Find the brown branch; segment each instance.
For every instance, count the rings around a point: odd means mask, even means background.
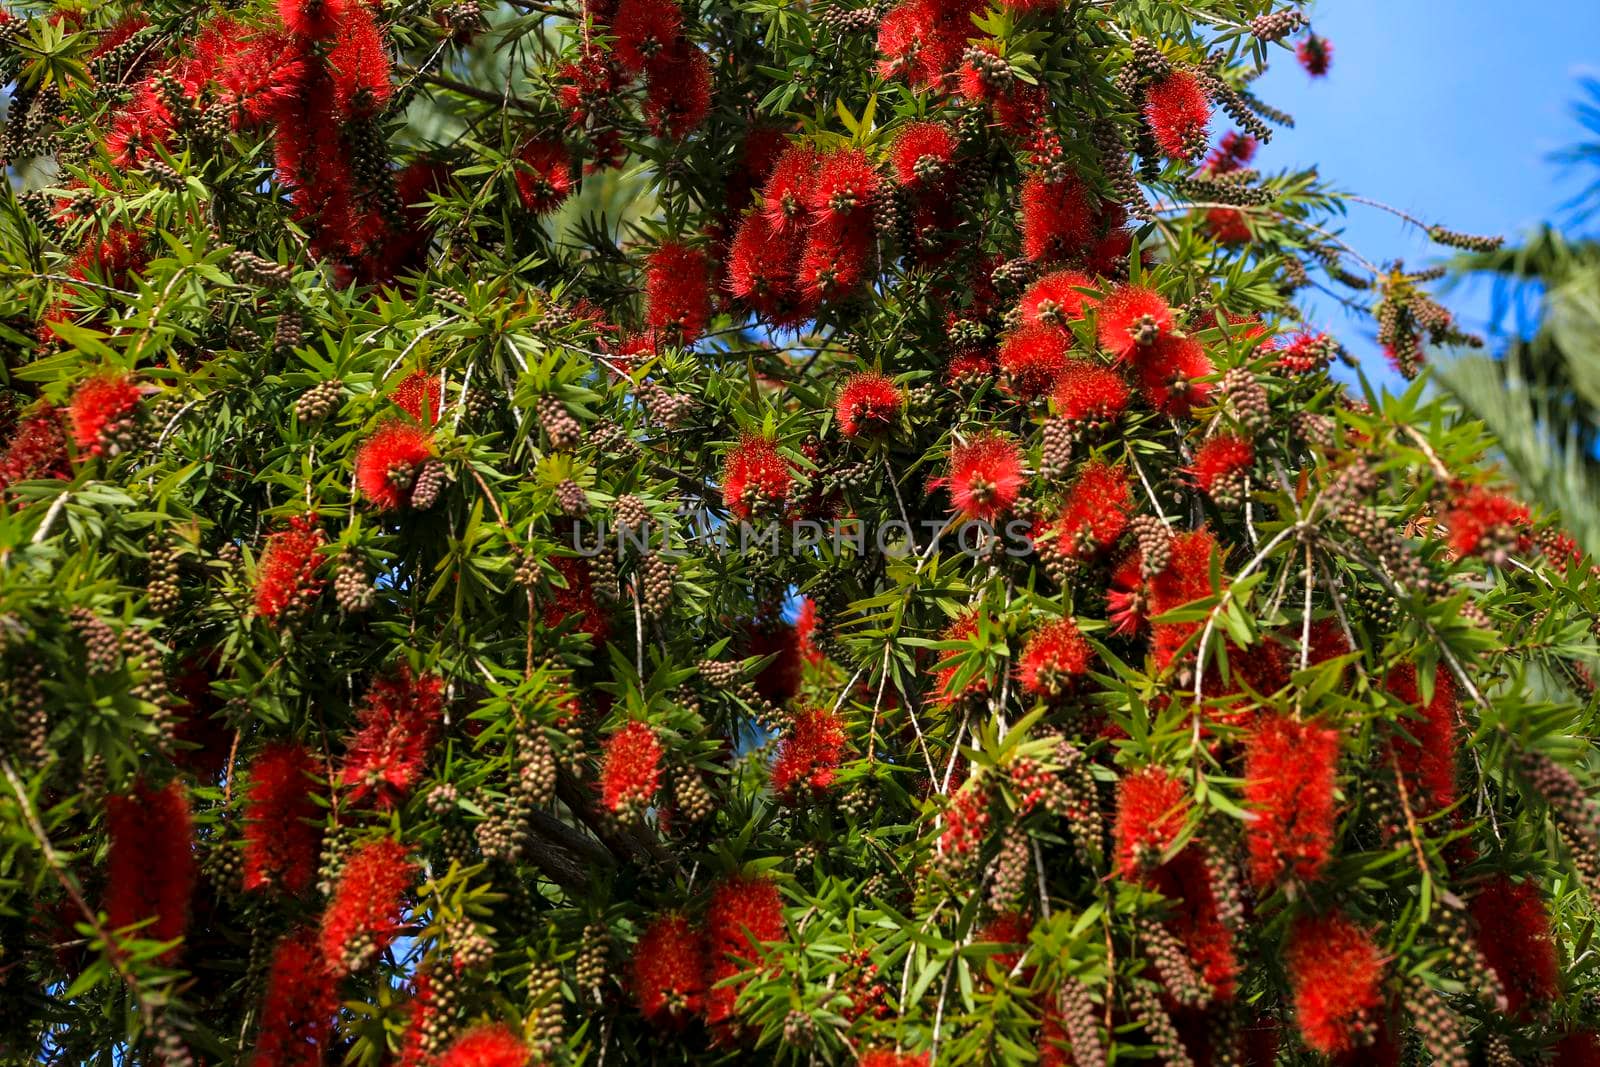
[[[402,65],[395,68],[403,76],[486,103],[515,109],[531,114],[539,114],[543,110],[537,105],[521,98],[471,85],[444,75],[433,73]]]

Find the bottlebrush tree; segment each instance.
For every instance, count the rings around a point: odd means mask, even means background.
[[[0,828],[0,1043],[6,1062],[426,1066],[671,1062],[1167,1064],[1600,1062],[1592,944],[1600,820],[1590,796],[1596,570],[1551,514],[1505,494],[1492,439],[1419,383],[1395,396],[1334,382],[1341,346],[1296,312],[1295,292],[1316,283],[1371,311],[1398,367],[1417,374],[1427,345],[1470,342],[1426,291],[1431,273],[1371,262],[1337,235],[1348,200],[1313,171],[1260,171],[1291,121],[1250,89],[1269,58],[1327,74],[1333,47],[1274,0],[844,3],[513,0],[500,6],[364,0],[15,4],[0,25],[8,108],[0,322],[8,376],[0,469]],[[1444,245],[1494,243],[1431,226]]]

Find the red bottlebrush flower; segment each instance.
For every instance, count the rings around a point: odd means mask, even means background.
[[[555,629],[569,620],[576,620],[576,631],[588,635],[596,648],[609,639],[611,624],[610,617],[595,597],[592,572],[588,561],[574,557],[554,557],[549,561],[565,584],[559,587],[551,583],[549,599],[544,610],[543,621],[547,628]]]
[[[951,358],[946,371],[946,382],[955,388],[965,384],[974,384],[992,377],[995,372],[995,363],[993,354],[986,349],[978,347],[969,347],[956,352]]]
[[[1206,161],[1204,169],[1213,174],[1228,173],[1239,170],[1251,162],[1256,154],[1258,143],[1254,136],[1233,131],[1228,131]]]
[[[337,29],[345,15],[347,0],[278,0],[278,12],[286,28],[296,36],[316,40],[331,36]]]
[[[722,475],[724,504],[735,519],[747,519],[757,512],[779,507],[787,501],[794,479],[788,461],[779,454],[775,443],[754,435],[746,435],[725,458]]]
[[[1313,373],[1327,366],[1339,346],[1325,333],[1302,333],[1297,335],[1279,350],[1280,354],[1276,365],[1284,374],[1301,375]]]
[[[1208,208],[1205,217],[1207,231],[1212,239],[1219,244],[1228,245],[1241,245],[1250,243],[1254,238],[1245,212],[1235,208]]]
[[[127,429],[141,398],[140,390],[127,375],[108,373],[90,378],[79,384],[71,396],[67,410],[75,445],[98,457],[115,448],[117,437]]]
[[[954,510],[965,519],[991,522],[1007,512],[1015,501],[1024,483],[1022,451],[1012,439],[996,434],[986,434],[951,450],[947,475],[931,484],[948,488]]]
[[[614,37],[612,55],[622,68],[638,75],[682,37],[682,12],[674,0],[621,0],[609,28]]]
[[[1001,346],[999,358],[1000,367],[1006,379],[1008,390],[1023,400],[1038,398],[1051,390],[1067,365],[1069,344],[1067,335],[1059,329],[1043,325],[1023,327],[1010,335]]]
[[[687,344],[699,338],[704,332],[711,313],[708,259],[704,253],[670,241],[662,244],[649,258],[646,270],[646,324],[650,329],[667,332]]]
[[[1152,407],[1172,417],[1187,417],[1194,406],[1204,403],[1213,386],[1200,380],[1215,374],[1215,368],[1200,343],[1190,338],[1170,338],[1157,344],[1151,352],[1141,357],[1136,365],[1138,383],[1142,396]]]
[[[856,1067],[930,1067],[930,1055],[926,1053],[903,1053],[890,1049],[863,1050],[858,1059]]]
[[[1291,927],[1285,959],[1289,972],[1298,1025],[1306,1046],[1327,1056],[1340,1055],[1355,1047],[1359,1034],[1373,1023],[1373,1014],[1382,1006],[1384,962],[1368,931],[1336,911],[1321,915],[1300,917]]]
[[[1054,397],[1058,414],[1069,421],[1077,423],[1103,423],[1115,420],[1127,409],[1131,394],[1127,383],[1113,370],[1085,360],[1069,360],[1055,385]]]
[[[647,806],[657,791],[661,770],[662,747],[654,730],[644,722],[633,719],[607,740],[599,780],[603,803],[612,812]]]
[[[273,621],[286,611],[304,606],[319,594],[324,583],[315,576],[326,555],[324,535],[307,516],[295,516],[290,521],[290,528],[270,535],[258,561],[254,598],[257,614]]]
[[[849,217],[823,222],[814,226],[807,232],[805,244],[796,270],[795,281],[801,294],[808,300],[814,302],[837,299],[848,294],[860,285],[866,275],[872,248],[873,229],[861,217]]]
[[[946,174],[956,155],[958,144],[953,132],[944,124],[929,122],[915,122],[904,128],[890,147],[889,158],[897,183],[908,188],[920,188],[930,184]]]
[[[989,957],[1002,972],[1011,972],[1023,956],[1023,952],[1029,941],[1033,924],[1019,912],[1010,910],[996,915],[975,933],[973,938],[975,942],[1008,946],[1006,951],[994,953]]]
[[[454,1040],[437,1060],[437,1067],[525,1067],[532,1055],[531,1051],[510,1028],[502,1024],[492,1024],[473,1028]]]
[[[845,382],[838,395],[836,406],[836,419],[842,433],[849,437],[887,430],[900,411],[903,399],[899,389],[889,377],[876,372],[854,374]]]
[[[358,716],[359,728],[350,738],[339,777],[344,785],[351,788],[350,801],[358,804],[371,794],[381,809],[391,809],[411,791],[420,779],[443,718],[443,680],[435,674],[414,675],[404,663],[392,673],[376,679],[366,693]]]
[[[1159,616],[1191,602],[1215,595],[1217,591],[1211,582],[1211,560],[1217,548],[1216,540],[1205,528],[1174,537],[1171,561],[1166,570],[1152,579],[1150,591],[1150,615]],[[1157,666],[1163,670],[1170,665],[1179,650],[1199,629],[1198,622],[1157,623],[1153,627],[1153,652]]]
[[[1413,708],[1419,715],[1402,719],[1397,723],[1407,736],[1396,735],[1391,743],[1393,755],[1410,796],[1412,806],[1425,818],[1453,805],[1457,801],[1456,770],[1459,713],[1455,685],[1447,668],[1441,664],[1436,670],[1432,699],[1423,705],[1415,665],[1407,663],[1395,668],[1388,676],[1386,684],[1390,693]]]
[[[1067,494],[1060,514],[1054,526],[1056,540],[1052,550],[1068,558],[1081,560],[1090,558],[1116,542],[1125,531],[1133,509],[1133,496],[1126,469],[1096,460],[1085,464]]]
[[[704,939],[682,915],[671,914],[658,917],[644,932],[637,943],[632,964],[632,985],[642,1015],[653,1024],[664,1029],[681,1029],[702,1009],[708,986],[706,950]]]
[[[363,494],[373,503],[386,510],[397,509],[409,503],[413,481],[421,467],[432,455],[432,438],[425,429],[405,422],[392,421],[383,424],[358,448],[355,458],[356,481]]]
[[[1079,678],[1088,672],[1093,658],[1093,651],[1072,618],[1065,617],[1039,628],[1029,639],[1023,650],[1017,669],[1017,676],[1024,691],[1037,696],[1054,698],[1068,692]]]
[[[795,623],[794,631],[801,657],[811,666],[818,666],[826,660],[826,655],[815,643],[817,624],[817,603],[812,597],[805,597],[802,601]]]
[[[1445,516],[1445,524],[1449,530],[1449,547],[1458,556],[1478,555],[1495,566],[1504,566],[1513,551],[1527,552],[1532,544],[1525,530],[1531,522],[1531,514],[1527,507],[1505,496],[1474,485],[1458,494]]]
[[[1190,800],[1187,788],[1161,768],[1150,766],[1127,774],[1118,781],[1115,829],[1116,854],[1119,872],[1125,880],[1140,881],[1145,873],[1160,864],[1163,853],[1176,842],[1184,827],[1189,812]]]
[[[1335,827],[1334,795],[1340,739],[1338,731],[1266,713],[1247,741],[1244,795],[1255,818],[1247,825],[1251,876],[1258,889],[1265,890],[1285,875],[1305,883],[1317,880],[1330,855]]]
[[[814,177],[806,190],[806,204],[819,221],[844,221],[871,206],[882,180],[861,149],[839,149],[820,158]]]
[[[1024,292],[1019,306],[1024,324],[1065,328],[1069,322],[1085,318],[1085,308],[1098,305],[1098,300],[1078,290],[1098,288],[1092,278],[1082,272],[1073,270],[1059,270],[1041,277]]]
[[[1549,1004],[1560,995],[1559,966],[1550,919],[1538,885],[1534,880],[1516,882],[1501,874],[1473,895],[1469,908],[1477,928],[1476,944],[1498,977],[1506,995],[1508,1013],[1515,1018],[1526,1018],[1534,1008]]]
[[[1216,499],[1219,490],[1234,489],[1253,465],[1255,457],[1254,445],[1249,439],[1230,434],[1222,433],[1206,439],[1196,451],[1192,467],[1186,469],[1200,490]]]
[[[337,976],[352,973],[387,947],[402,928],[405,910],[405,898],[416,872],[406,847],[391,838],[382,838],[359,848],[347,857],[321,921],[319,944],[325,966]]]
[[[1553,1062],[1568,1067],[1600,1067],[1600,1033],[1593,1031],[1578,1031],[1565,1035],[1553,1048]]]
[[[48,407],[20,420],[0,456],[0,490],[22,481],[51,478],[61,479],[71,477],[59,413]]]
[[[1223,918],[1218,891],[1204,851],[1197,845],[1183,849],[1167,863],[1149,873],[1146,882],[1169,900],[1172,910],[1167,926],[1177,936],[1204,980],[1218,1000],[1225,1002],[1233,997],[1240,968],[1230,928]]]
[[[1136,549],[1123,558],[1113,569],[1108,597],[1109,620],[1115,624],[1114,632],[1119,635],[1133,635],[1143,629],[1150,613],[1150,588],[1143,571],[1143,554]]]
[[[301,744],[290,741],[267,745],[250,766],[250,783],[245,809],[243,888],[248,891],[272,887],[292,896],[308,888],[320,860],[321,820],[315,797],[318,765]]]
[[[572,159],[564,144],[557,139],[536,139],[525,144],[518,153],[515,177],[520,199],[525,208],[537,215],[543,215],[553,211],[565,201],[573,190]]]
[[[936,0],[904,0],[880,20],[876,47],[883,58],[878,63],[879,74],[887,80],[903,73],[912,85],[919,88],[940,85],[958,64],[965,44],[964,14],[953,33]]]
[[[374,115],[389,101],[392,93],[391,64],[385,49],[382,34],[367,4],[358,2],[349,7],[338,29],[335,41],[326,58],[326,66],[332,85],[334,106],[344,118],[362,118]]]
[[[1330,68],[1334,48],[1328,39],[1314,34],[1310,34],[1299,43],[1296,50],[1299,62],[1309,75],[1316,77],[1325,77]]]
[[[776,887],[769,878],[735,878],[722,882],[713,892],[706,915],[706,939],[712,960],[710,972],[711,987],[707,996],[706,1019],[713,1026],[725,1026],[734,1018],[737,999],[743,983],[725,981],[747,969],[747,964],[759,960],[761,944],[782,941],[786,935],[782,900]]]
[[[780,620],[768,620],[751,623],[747,628],[742,653],[749,658],[773,656],[772,660],[760,670],[753,682],[759,694],[768,701],[777,705],[786,704],[798,691],[801,679],[801,651],[797,630]]]
[[[107,797],[105,819],[108,835],[105,908],[111,929],[118,930],[151,920],[131,937],[166,942],[181,939],[187,925],[189,904],[196,878],[189,799],[181,780],[174,779],[161,789],[154,788],[141,779],[135,782],[129,794]],[[162,957],[169,962],[178,954],[175,946]]]
[[[287,935],[275,948],[268,973],[252,1063],[265,1067],[323,1067],[339,1005],[337,978],[324,963],[314,929],[303,929]]]
[[[726,188],[726,206],[730,214],[736,214],[751,204],[759,188],[770,176],[778,161],[789,146],[788,136],[783,127],[771,125],[755,125],[748,132],[741,146],[738,166],[730,173]]]
[[[776,325],[792,325],[805,317],[806,305],[794,280],[804,244],[797,228],[791,227],[781,233],[775,232],[767,214],[758,210],[750,213],[742,222],[729,248],[727,289],[736,297],[748,303],[753,310]]]
[[[439,378],[425,370],[417,370],[406,376],[390,394],[390,400],[414,419],[430,427],[436,422],[442,409],[443,388]]]
[[[947,704],[953,703],[967,696],[980,696],[988,691],[988,678],[980,671],[969,678],[963,683],[957,685],[957,677],[960,672],[959,664],[945,665],[962,657],[962,652],[958,650],[945,653],[936,669],[936,686],[939,702]],[[941,634],[941,639],[947,641],[968,641],[978,634],[979,613],[974,609],[956,620]]]
[[[989,811],[991,796],[985,784],[974,776],[968,779],[950,800],[943,816],[943,825],[938,844],[940,855],[959,858],[975,856],[982,846],[990,821]]]
[[[681,39],[650,66],[644,112],[653,134],[681,140],[700,125],[710,111],[712,82],[709,61],[703,50]]]
[[[1146,89],[1144,115],[1157,144],[1173,159],[1190,159],[1204,151],[1207,142],[1211,108],[1207,94],[1196,76],[1186,71],[1175,70],[1162,80]]]
[[[806,219],[806,200],[813,186],[819,163],[819,157],[814,147],[804,143],[797,143],[790,146],[779,158],[762,188],[759,208],[771,233],[782,234],[798,227]]]
[[[1021,235],[1023,252],[1031,261],[1044,262],[1068,257],[1081,250],[1094,236],[1093,212],[1088,194],[1079,180],[1073,177],[1053,182],[1036,173],[1025,181],[1021,195]]]
[[[847,737],[842,722],[831,710],[818,708],[799,711],[779,744],[771,772],[771,784],[775,793],[793,798],[800,787],[807,786],[814,791],[823,791],[833,783]]]
[[[1158,293],[1143,287],[1122,285],[1107,294],[1099,307],[1098,336],[1101,345],[1118,360],[1126,360],[1152,353],[1160,341],[1172,337],[1175,324],[1170,306]]]

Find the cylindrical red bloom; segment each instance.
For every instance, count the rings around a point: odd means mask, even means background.
[[[1126,410],[1131,396],[1127,383],[1115,371],[1087,360],[1076,359],[1068,361],[1055,386],[1054,397],[1058,415],[1075,423],[1102,423],[1116,419]]]
[[[1445,523],[1449,530],[1449,546],[1459,556],[1478,555],[1496,565],[1504,565],[1513,551],[1528,551],[1530,541],[1525,531],[1531,522],[1531,514],[1526,506],[1508,497],[1475,485],[1457,494],[1445,516]]]
[[[746,519],[756,512],[780,506],[786,502],[794,480],[788,461],[779,454],[775,443],[755,435],[746,435],[725,458],[722,479],[724,504],[735,519]]]
[[[1022,452],[1014,440],[997,434],[986,434],[951,450],[947,475],[937,483],[948,488],[954,510],[966,519],[991,522],[1007,512],[1015,501],[1024,483]]]
[[[930,1067],[930,1053],[904,1053],[889,1049],[874,1049],[861,1052],[857,1062],[857,1067]]]
[[[1334,730],[1265,712],[1246,743],[1245,797],[1255,818],[1247,824],[1251,878],[1263,891],[1285,875],[1306,883],[1317,880],[1330,855],[1335,828],[1334,792],[1339,752],[1339,733]]]
[[[315,799],[318,764],[299,742],[289,741],[267,745],[250,765],[250,784],[245,807],[243,886],[247,891],[272,887],[289,894],[298,894],[308,887],[317,868],[322,834],[320,811]]]
[[[1280,352],[1277,362],[1278,369],[1288,375],[1300,375],[1312,373],[1326,367],[1338,348],[1337,342],[1324,333],[1299,333],[1286,344],[1270,346]]]
[[[609,639],[611,627],[610,616],[595,597],[593,573],[589,562],[581,557],[553,557],[549,562],[565,582],[563,586],[549,586],[550,595],[543,614],[544,626],[553,629],[569,621],[574,622],[576,632],[589,635],[593,646],[597,648]]]
[[[391,66],[378,25],[367,3],[357,2],[350,5],[338,29],[333,46],[326,56],[326,66],[332,83],[334,104],[339,114],[346,119],[371,117],[387,103],[392,93]]]
[[[642,808],[650,802],[659,785],[662,748],[654,729],[642,721],[632,720],[607,740],[599,780],[603,802],[608,809],[615,812],[632,807]]]
[[[1184,828],[1190,808],[1190,796],[1186,786],[1159,767],[1153,765],[1124,775],[1118,782],[1115,829],[1116,857],[1119,872],[1124,879],[1136,882],[1161,862],[1163,853],[1175,843]]]
[[[572,162],[570,155],[560,139],[542,138],[530,141],[522,147],[517,156],[518,164],[515,175],[520,200],[526,209],[538,216],[553,211],[565,201],[573,189]]]
[[[1192,467],[1188,468],[1196,486],[1205,494],[1215,496],[1215,490],[1249,471],[1254,462],[1255,454],[1254,445],[1249,439],[1235,435],[1223,433],[1207,438],[1196,451]]]
[[[1330,40],[1312,33],[1298,44],[1296,51],[1298,60],[1307,73],[1314,77],[1325,77],[1331,65],[1331,60],[1334,50]]]
[[[336,976],[328,969],[319,948],[315,930],[303,929],[285,936],[275,949],[269,969],[257,1033],[257,1043],[251,1062],[262,1067],[323,1067],[339,1002]]]
[[[654,135],[681,140],[701,124],[710,111],[712,83],[709,61],[703,50],[681,38],[649,65],[644,114]]]
[[[346,859],[337,884],[320,922],[319,945],[325,966],[337,975],[352,973],[390,944],[403,926],[406,896],[416,872],[406,847],[387,836],[359,848]]]
[[[439,376],[424,370],[417,370],[407,375],[389,394],[391,401],[402,410],[424,425],[433,425],[437,420],[442,409],[443,389]]]
[[[331,36],[336,30],[344,17],[347,0],[277,0],[278,12],[286,28],[297,36],[315,40]]]
[[[853,147],[834,151],[820,158],[815,175],[806,189],[805,202],[819,221],[844,220],[869,207],[877,195],[881,179],[864,152]]]
[[[1171,309],[1165,300],[1153,290],[1133,285],[1122,285],[1108,293],[1100,305],[1098,317],[1098,337],[1101,345],[1119,360],[1127,360],[1153,350],[1159,341],[1172,336],[1175,325]]]
[[[1217,207],[1207,209],[1205,216],[1206,229],[1213,241],[1225,245],[1239,245],[1248,244],[1254,237],[1245,212],[1236,208]]]
[[[736,297],[747,302],[753,310],[774,324],[792,324],[804,317],[807,305],[801,295],[795,277],[804,245],[798,228],[790,227],[781,232],[774,230],[767,213],[757,210],[747,215],[736,233],[728,253],[727,289]]]
[[[1456,771],[1459,714],[1455,685],[1447,667],[1441,663],[1436,669],[1432,698],[1423,704],[1415,664],[1406,663],[1396,668],[1388,675],[1387,688],[1392,694],[1412,707],[1417,714],[1400,719],[1397,725],[1405,733],[1392,741],[1392,751],[1408,791],[1410,802],[1417,814],[1424,818],[1451,806],[1457,800]]]
[[[666,332],[684,343],[693,342],[704,333],[711,311],[709,264],[705,254],[668,240],[649,256],[646,271],[646,325],[652,329]]]
[[[1144,116],[1157,143],[1170,157],[1182,159],[1193,158],[1205,150],[1211,111],[1209,97],[1194,74],[1176,69],[1161,81],[1146,90]]]
[[[254,598],[257,614],[269,620],[274,620],[287,609],[304,605],[319,593],[323,584],[315,575],[326,555],[324,535],[305,515],[291,518],[289,528],[270,535],[258,561]]]
[[[1066,258],[1081,250],[1094,237],[1094,215],[1089,196],[1082,183],[1074,177],[1052,182],[1035,173],[1025,181],[1021,195],[1021,235],[1023,252],[1031,261],[1042,262]]]
[[[779,158],[761,190],[759,209],[772,233],[787,233],[798,229],[807,217],[806,201],[814,182],[819,160],[816,150],[808,144],[796,143],[788,148]]]
[[[802,296],[812,303],[842,298],[858,287],[865,278],[872,247],[873,229],[863,215],[830,216],[810,228],[796,269],[795,282]]]
[[[50,478],[66,478],[70,475],[60,417],[55,409],[46,407],[21,420],[0,455],[0,490],[21,481]]]
[[[1215,368],[1200,343],[1192,338],[1171,337],[1158,342],[1149,352],[1140,354],[1136,363],[1138,383],[1142,396],[1152,407],[1172,417],[1187,417],[1193,406],[1204,403],[1213,386],[1200,380],[1215,374]]]
[[[1115,543],[1125,531],[1133,510],[1132,488],[1125,468],[1094,460],[1085,464],[1067,494],[1054,527],[1056,539],[1052,550],[1070,559],[1089,559]]]
[[[896,181],[903,186],[914,188],[926,186],[944,175],[955,158],[958,142],[950,128],[940,123],[928,122],[915,122],[904,128],[892,144],[889,155]]]
[[[851,376],[844,384],[839,393],[836,405],[836,420],[842,433],[849,437],[887,430],[901,409],[902,393],[890,378],[878,372],[866,372]]]
[[[406,422],[393,421],[382,424],[358,449],[355,457],[356,481],[363,494],[382,509],[396,509],[409,503],[412,485],[420,468],[432,455],[432,439],[427,430]]]
[[[682,1029],[703,1007],[708,984],[708,970],[704,937],[681,915],[669,914],[658,918],[645,930],[636,947],[632,965],[632,985],[642,1015],[656,1026],[668,1029]]]
[[[150,920],[130,937],[165,942],[181,939],[187,926],[190,900],[196,879],[189,800],[182,782],[174,779],[158,790],[140,779],[128,794],[107,797],[105,819],[108,836],[105,907],[110,927],[116,931]],[[178,951],[174,947],[162,957],[170,962]]]
[[[1259,143],[1254,136],[1233,131],[1228,131],[1206,161],[1204,169],[1215,174],[1236,172],[1253,160]]]
[[[502,1024],[490,1024],[476,1027],[456,1038],[437,1060],[437,1067],[525,1067],[531,1057],[531,1051],[510,1028]]]
[[[621,0],[609,27],[614,38],[612,54],[622,68],[633,74],[641,73],[679,40],[682,34],[682,12],[674,0]]]
[[[128,422],[138,406],[141,394],[139,389],[128,376],[116,372],[94,376],[79,384],[72,394],[67,408],[74,441],[78,448],[96,456],[103,455],[114,446],[118,433],[127,428]]]
[[[1506,994],[1507,1010],[1514,1017],[1526,1017],[1533,1008],[1547,1005],[1560,995],[1559,966],[1549,915],[1536,880],[1517,882],[1502,874],[1474,894],[1469,906],[1477,928],[1476,944],[1495,972]]]
[[[1218,592],[1211,581],[1211,560],[1217,549],[1216,539],[1204,528],[1174,537],[1171,561],[1166,570],[1151,580],[1149,611],[1150,616],[1159,616],[1191,602],[1213,596]],[[1197,621],[1153,624],[1153,653],[1158,668],[1164,669],[1169,666],[1179,650],[1200,629]]]
[[[773,657],[758,673],[753,681],[759,696],[776,705],[786,704],[798,691],[801,683],[802,663],[801,648],[797,629],[781,619],[764,619],[751,622],[746,628],[741,654],[748,658]]]
[[[1000,366],[1005,377],[1008,390],[1023,399],[1032,399],[1046,394],[1053,388],[1068,363],[1069,338],[1060,330],[1049,326],[1037,325],[1024,327],[1010,335],[1002,345],[999,357]]]
[[[710,979],[711,983],[706,1006],[707,1021],[715,1027],[732,1021],[742,982],[720,983],[744,971],[761,958],[761,944],[782,941],[786,935],[782,900],[776,886],[770,879],[733,877],[719,884],[713,892],[706,915],[706,937],[711,958]]]
[[[1093,651],[1071,617],[1064,617],[1040,628],[1031,635],[1023,650],[1017,669],[1017,676],[1024,691],[1036,696],[1055,697],[1067,692],[1080,677],[1087,673],[1093,659]]]
[[[1064,328],[1070,322],[1084,318],[1086,308],[1096,306],[1099,300],[1078,290],[1098,288],[1094,280],[1084,273],[1074,270],[1058,270],[1041,277],[1024,292],[1019,305],[1024,324]]]
[[[842,721],[830,709],[816,708],[798,711],[779,744],[771,772],[771,783],[775,793],[792,795],[802,785],[816,791],[826,790],[833,782],[843,753],[846,737]]]
[[[1294,921],[1285,954],[1299,1029],[1307,1047],[1328,1056],[1343,1054],[1356,1046],[1358,1033],[1373,1023],[1373,1014],[1381,1007],[1384,963],[1368,932],[1337,911],[1319,915],[1306,915]]]
[[[944,856],[962,858],[976,855],[986,836],[990,820],[991,793],[982,779],[975,776],[968,779],[950,799],[942,818],[942,828],[938,843],[939,853]]]
[[[1553,1055],[1552,1062],[1567,1067],[1600,1067],[1600,1033],[1592,1030],[1582,1030],[1570,1033],[1561,1038],[1552,1049]]]
[[[340,781],[350,789],[350,801],[358,804],[371,795],[380,808],[391,809],[411,791],[420,780],[443,717],[443,680],[436,674],[413,675],[408,665],[401,664],[393,673],[377,678],[366,693],[358,715],[360,726],[348,741],[346,755],[340,771]]]

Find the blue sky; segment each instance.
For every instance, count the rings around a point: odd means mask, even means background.
[[[1278,52],[1257,90],[1263,99],[1295,115],[1296,129],[1280,131],[1256,158],[1262,170],[1314,164],[1338,188],[1389,203],[1422,219],[1469,232],[1515,236],[1547,218],[1559,218],[1561,204],[1581,186],[1545,157],[1581,138],[1582,130],[1570,112],[1582,76],[1600,76],[1600,2],[1585,0],[1323,0],[1310,8],[1316,31],[1332,40],[1336,52],[1328,79],[1310,79],[1287,52]],[[1399,257],[1418,267],[1449,255],[1397,219],[1370,208],[1355,206],[1344,226],[1348,242],[1376,263]],[[1357,320],[1331,300],[1306,300],[1313,323],[1333,331],[1373,375],[1385,369],[1370,320]],[[1468,325],[1481,330],[1490,304],[1485,286],[1454,291],[1445,301]]]

